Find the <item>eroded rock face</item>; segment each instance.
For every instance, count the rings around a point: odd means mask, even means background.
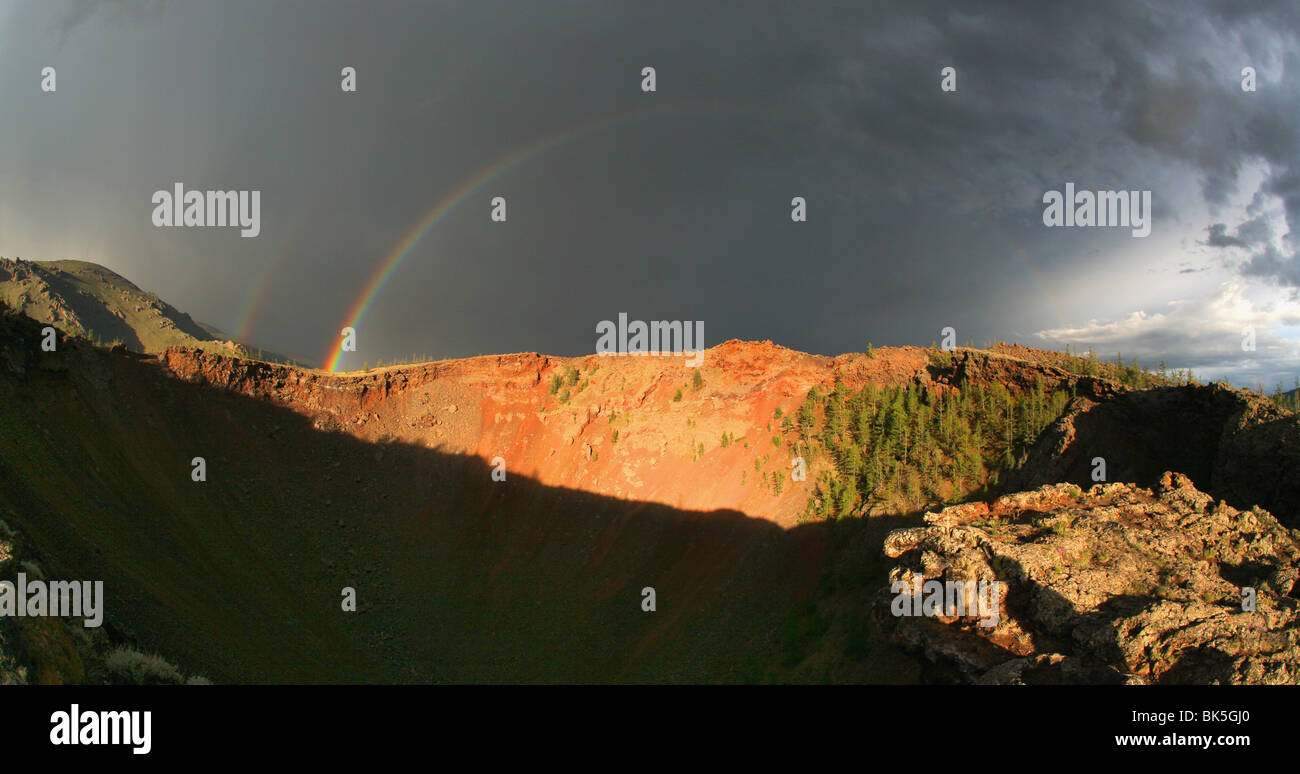
[[[921,576],[926,580],[1003,581],[996,626],[983,628],[976,617],[897,616],[890,613],[895,594],[884,588],[875,607],[894,641],[926,663],[928,678],[938,681],[974,683],[1246,683],[1291,684],[1300,682],[1299,532],[1289,530],[1263,509],[1240,511],[1200,491],[1183,474],[1166,472],[1151,491],[1129,484],[1100,484],[1085,492],[1071,484],[1050,485],[983,503],[968,503],[924,516],[927,526],[894,531],[885,541],[884,554],[899,561],[890,574],[891,584]],[[1255,612],[1243,611],[1243,589],[1253,589]]]
[[[914,347],[886,348],[831,358],[797,352],[771,343],[729,340],[703,352],[700,389],[693,386],[695,371],[674,357],[603,357],[561,358],[532,353],[487,356],[337,374],[259,362],[183,347],[166,349],[157,361],[176,377],[271,401],[311,417],[318,429],[340,430],[371,442],[394,440],[491,459],[499,456],[546,484],[694,509],[734,508],[788,527],[796,524],[811,487],[788,486],[779,491],[765,484],[766,476],[788,471],[791,457],[770,442],[783,431],[774,418],[775,408],[793,414],[813,387],[826,394],[840,381],[853,391],[869,385],[916,385],[943,392],[964,381],[1000,382],[1012,390],[1074,388],[1081,394],[1100,395],[1096,380],[1074,377],[1059,368],[1005,355],[962,349],[952,354],[950,371],[933,367],[930,350]]]
[[[1106,460],[1106,480],[1131,482],[1144,486],[1154,486],[1164,470],[1175,469],[1189,477],[1199,488],[1240,508],[1263,506],[1288,526],[1300,526],[1300,419],[1263,396],[1217,384],[1168,387],[1137,391],[1087,390],[1082,382],[1076,398],[1062,416],[1043,433],[1023,465],[1009,478],[1008,488],[1028,490],[1050,483],[1067,482],[1090,487],[1097,457]]]

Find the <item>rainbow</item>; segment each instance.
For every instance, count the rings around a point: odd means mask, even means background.
[[[267,266],[263,268],[254,286],[255,290],[248,297],[241,312],[238,316],[235,337],[237,343],[246,344],[252,329],[260,318],[268,296],[269,277],[274,267],[274,262],[268,262]]]
[[[266,308],[271,297],[272,277],[279,265],[279,261],[276,257],[284,254],[289,243],[301,233],[309,217],[315,213],[324,196],[327,186],[315,186],[309,199],[289,228],[280,229],[271,253],[273,257],[260,271],[251,291],[246,298],[237,319],[235,327],[235,342],[248,346],[249,338]],[[354,171],[361,162],[361,155],[354,155],[349,170]]]
[[[374,302],[403,261],[430,230],[486,185],[498,179],[531,158],[598,131],[630,125],[651,118],[696,111],[738,113],[754,111],[710,101],[710,103],[682,103],[635,109],[612,114],[554,133],[502,157],[466,180],[438,201],[425,217],[415,224],[382,261],[350,308],[341,327],[358,328]],[[324,371],[335,372],[342,358],[341,339],[336,337],[324,358]]]
[[[605,116],[547,136],[504,156],[467,179],[437,202],[427,215],[415,224],[380,263],[350,308],[341,327],[358,328],[376,299],[404,260],[430,230],[481,189],[534,157],[567,143],[599,131],[633,124],[651,118],[689,112],[715,112],[773,118],[772,111],[715,102],[702,103],[682,103],[635,109]],[[1008,249],[1009,257],[1021,264],[1047,295],[1059,319],[1064,319],[1056,293],[1041,275],[1023,247],[1009,237],[1003,228],[995,230]],[[933,163],[863,132],[857,132],[853,138],[860,143],[891,147],[896,152],[906,154],[930,179],[946,179],[945,171],[937,169]],[[323,359],[325,372],[336,372],[342,359],[341,338],[336,336]]]

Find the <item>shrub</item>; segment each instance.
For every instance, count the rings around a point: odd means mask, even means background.
[[[953,362],[953,357],[951,352],[941,350],[936,347],[929,351],[929,361],[932,367],[942,370],[948,370],[952,368]]]
[[[179,670],[160,656],[153,654],[146,654],[127,647],[118,647],[109,653],[105,660],[105,665],[114,682],[129,684],[181,684],[184,680]]]

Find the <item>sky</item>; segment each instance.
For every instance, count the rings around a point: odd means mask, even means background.
[[[738,337],[824,354],[939,341],[951,326],[959,343],[1004,340],[1192,369],[1198,378],[1291,388],[1300,372],[1300,41],[1300,4],[1283,2],[910,3],[529,1],[422,2],[165,2],[0,2],[0,255],[36,260],[81,259],[103,264],[199,319],[259,346],[326,364],[350,323],[358,346],[337,364],[348,369],[395,359],[531,351],[570,356],[594,352],[602,319],[702,321],[707,346]],[[237,228],[156,227],[152,196],[180,181],[187,189],[260,191],[260,233],[242,238]],[[1151,191],[1150,236],[1134,237],[1130,228],[1045,226],[1044,195],[1070,184],[1091,191]],[[506,199],[506,221],[491,219],[493,197]],[[356,68],[356,91],[342,89],[342,68]],[[806,221],[791,219],[793,197],[806,200]],[[643,67],[655,68],[655,91],[643,91]],[[55,68],[55,90],[42,89],[44,67]],[[1243,67],[1255,69],[1255,90],[1243,90]],[[944,90],[943,68],[955,68],[955,90]],[[1245,329],[1254,330],[1255,350],[1243,351]]]

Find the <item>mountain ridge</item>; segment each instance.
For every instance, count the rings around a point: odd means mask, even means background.
[[[67,333],[110,343],[119,342],[129,350],[155,355],[170,346],[191,346],[210,351],[227,352],[249,358],[259,355],[275,361],[293,363],[299,361],[276,353],[265,353],[238,342],[215,326],[196,321],[188,314],[177,309],[152,292],[144,290],[123,276],[99,264],[77,260],[34,261],[0,257],[0,300],[9,307],[34,319],[48,323]]]

